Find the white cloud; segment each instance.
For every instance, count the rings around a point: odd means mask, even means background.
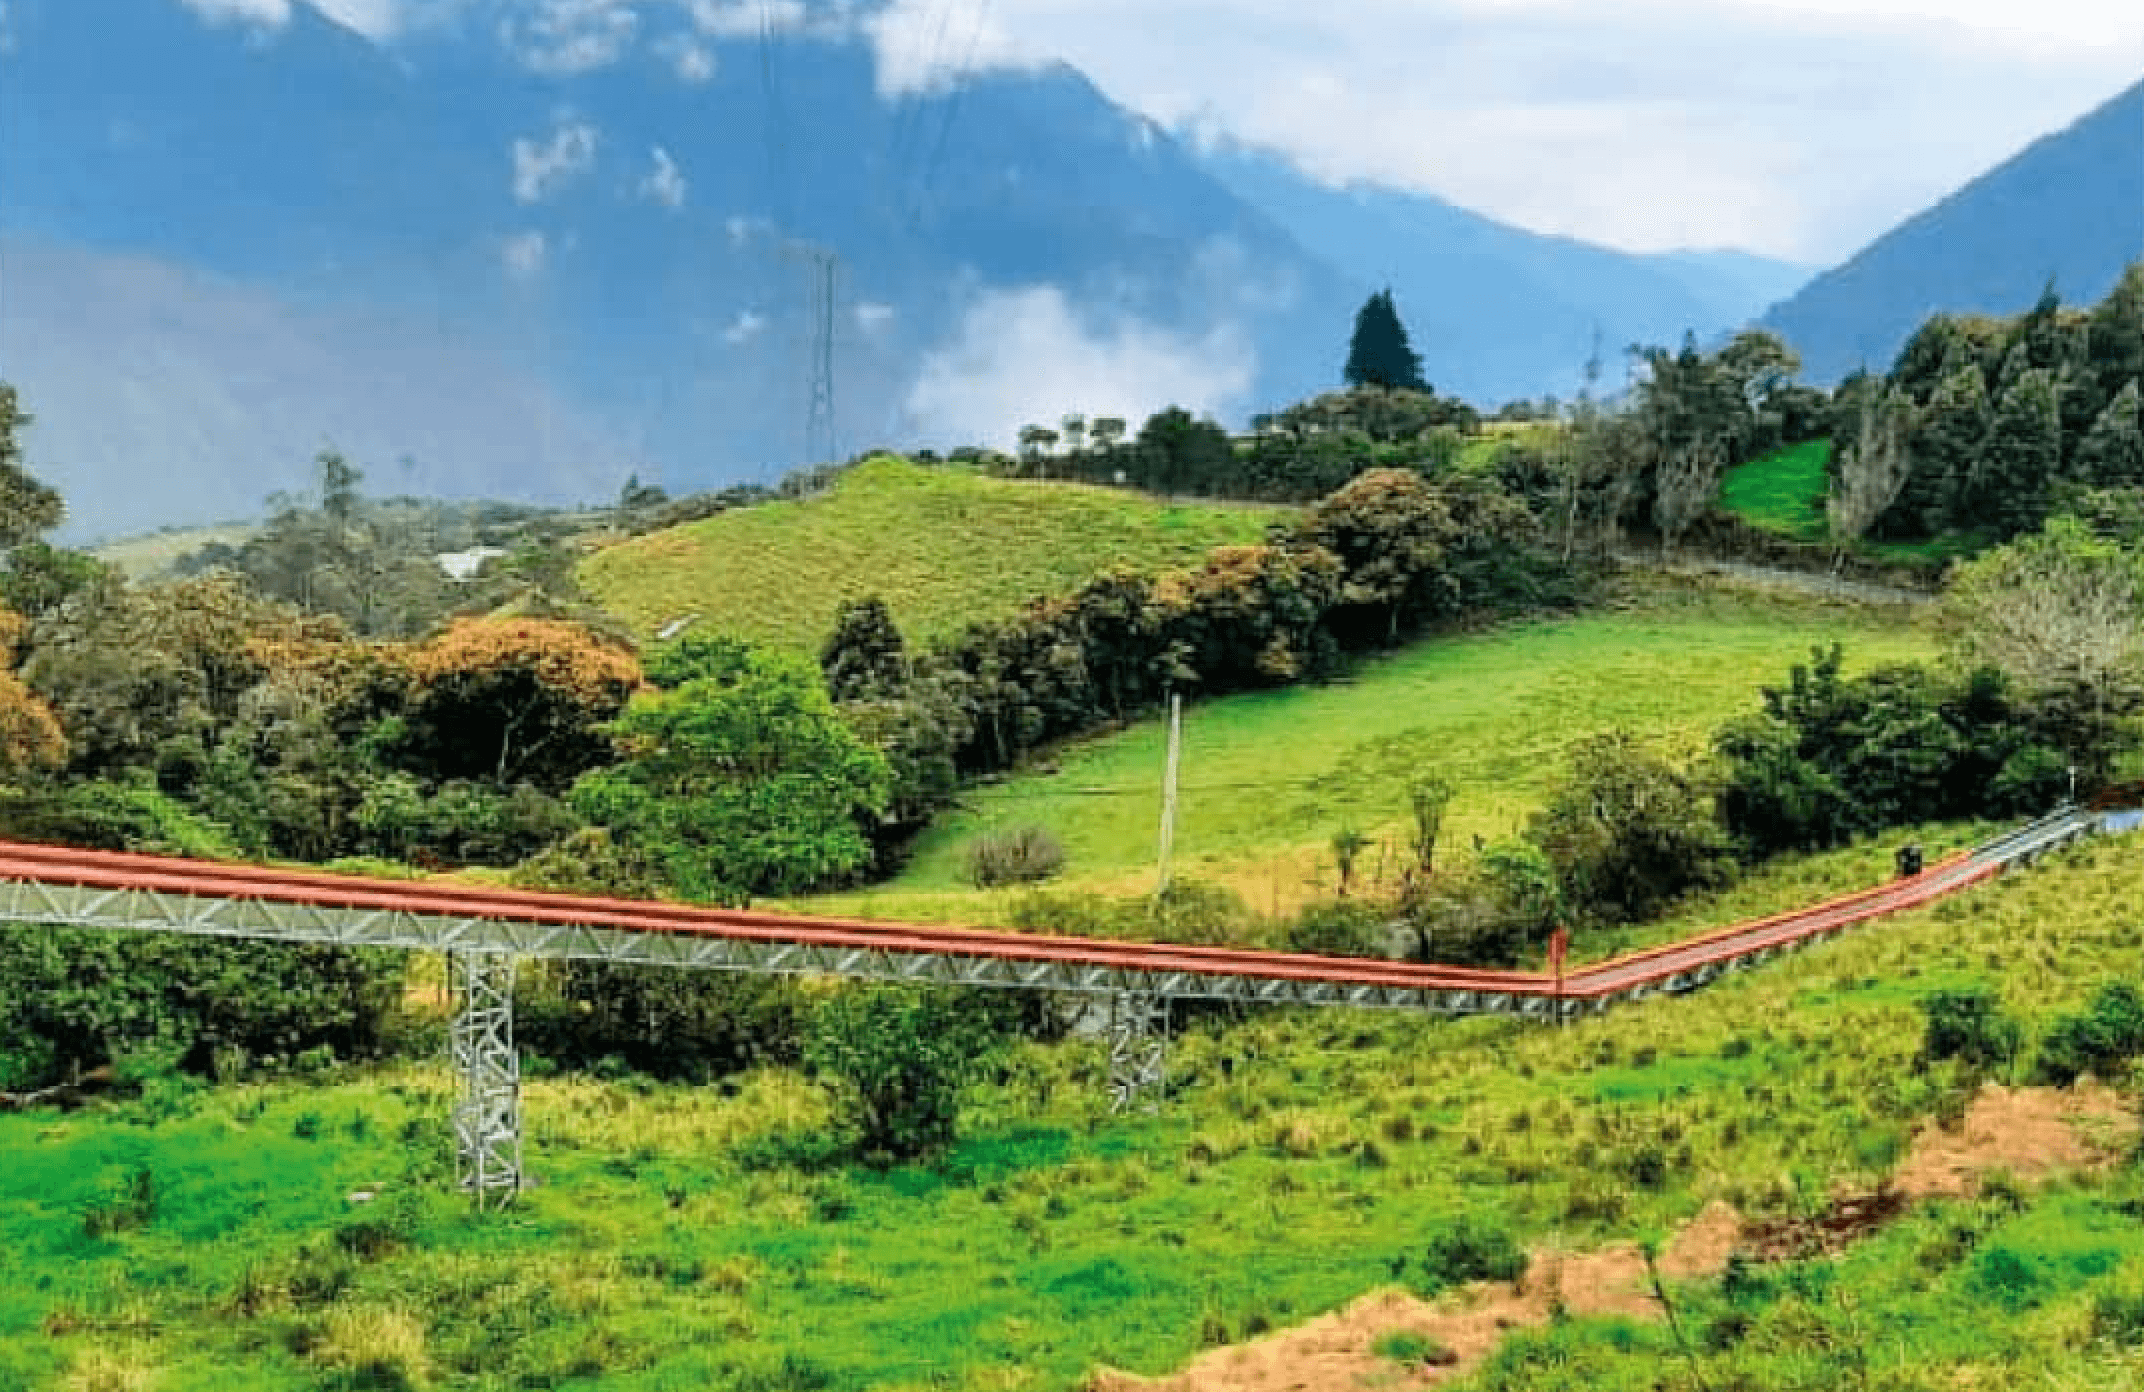
[[[874,46],[876,85],[881,97],[943,89],[965,72],[982,68],[1036,66],[1048,56],[1036,47],[1021,45],[1004,19],[984,0],[893,0],[863,21],[863,28]]]
[[[1256,356],[1244,332],[1224,324],[1195,339],[1132,319],[1096,326],[1081,321],[1057,287],[1045,285],[985,293],[968,307],[954,340],[927,355],[904,406],[918,434],[940,444],[991,443],[1011,449],[1023,424],[1056,420],[1067,412],[1120,416],[1135,422],[1170,403],[1197,413],[1231,413],[1248,394],[1255,374]]]
[[[724,224],[726,233],[733,248],[742,247],[756,234],[766,231],[769,225],[766,219],[742,214],[733,214],[726,218]]]
[[[531,279],[543,272],[548,258],[548,240],[542,231],[530,230],[508,237],[501,246],[502,261],[509,274],[517,279]]]
[[[314,7],[345,26],[375,39],[391,36],[400,28],[405,0],[309,0]]]
[[[641,194],[673,210],[681,207],[685,201],[688,185],[673,157],[663,147],[657,146],[652,149],[653,170],[640,182]]]
[[[625,0],[524,0],[499,22],[500,41],[532,70],[549,75],[572,75],[605,67],[617,61],[629,48],[638,26],[638,12]]]
[[[741,346],[759,335],[767,325],[767,318],[756,312],[748,309],[739,312],[735,320],[722,333],[723,341],[731,346]]]
[[[669,62],[679,79],[691,85],[701,85],[711,80],[717,70],[717,60],[714,52],[688,34],[680,33],[668,36],[655,46],[655,51]]]
[[[312,7],[345,26],[373,38],[387,37],[397,30],[401,16],[401,0],[310,0]],[[293,0],[179,0],[183,5],[213,22],[240,22],[279,27],[290,19]]]
[[[704,0],[683,0],[694,24],[702,34],[718,38],[757,37],[764,28],[777,31],[803,27],[808,17],[806,6],[799,0]]]
[[[1067,59],[1118,100],[1175,128],[1217,127],[1286,153],[1313,174],[1336,183],[1362,179],[1432,193],[1521,225],[1636,249],[1732,244],[1806,261],[1833,259],[2135,80],[2144,63],[2144,5],[2064,0],[1618,0],[1324,0],[898,0],[863,24],[875,45],[879,88],[888,95],[944,83],[954,70]]]
[[[562,119],[547,141],[541,143],[528,139],[516,139],[511,146],[513,195],[518,202],[528,204],[543,201],[593,166],[599,136],[592,124]]]
[[[890,325],[896,316],[895,307],[886,303],[863,301],[854,306],[854,315],[858,328],[867,333],[874,333]]]
[[[212,22],[242,21],[280,26],[288,20],[290,13],[290,0],[180,0],[183,5]]]

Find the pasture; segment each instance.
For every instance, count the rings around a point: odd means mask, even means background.
[[[1009,616],[1031,598],[1064,594],[1114,566],[1151,570],[1198,563],[1214,545],[1260,541],[1268,525],[1293,515],[1291,509],[1219,503],[1173,503],[1101,486],[992,479],[960,465],[925,466],[882,455],[847,472],[823,495],[754,506],[609,546],[582,562],[579,580],[603,608],[628,622],[644,639],[675,618],[699,614],[694,631],[722,633],[815,655],[843,601],[878,594],[912,645],[950,636],[972,621]]]
[[[1450,848],[1518,833],[1559,772],[1565,749],[1587,735],[1622,727],[1677,752],[1697,752],[1720,721],[1756,707],[1760,684],[1779,681],[1816,646],[1839,640],[1853,669],[1930,655],[1935,641],[1898,610],[1814,600],[1708,582],[1635,577],[1605,609],[1429,639],[1365,664],[1344,679],[1187,705],[1176,848],[1178,873],[1228,884],[1258,913],[1282,913],[1332,888],[1328,842],[1344,826],[1373,838],[1358,867],[1374,879],[1381,858],[1397,874],[1409,778],[1426,769],[1440,769],[1459,785],[1443,837]],[[867,891],[813,898],[798,907],[921,921],[975,922],[1003,913],[1004,897],[965,886],[965,849],[977,834],[1032,824],[1049,829],[1067,848],[1067,883],[1116,893],[1151,887],[1166,739],[1163,721],[1150,717],[1121,730],[1073,743],[1003,780],[973,787],[920,838],[901,876]]]

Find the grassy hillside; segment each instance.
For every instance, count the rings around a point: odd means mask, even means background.
[[[877,592],[911,642],[951,634],[971,620],[1007,614],[1036,595],[1064,593],[1113,565],[1151,569],[1196,561],[1215,545],[1255,541],[1288,510],[1223,504],[1178,505],[1107,488],[991,479],[952,465],[929,468],[883,456],[850,471],[825,496],[744,509],[606,548],[583,563],[580,579],[597,601],[645,634],[684,614],[701,614],[696,631],[726,632],[796,650],[815,651],[842,600]]]
[[[1539,804],[1568,746],[1583,736],[1621,726],[1680,749],[1696,749],[1721,719],[1755,707],[1759,684],[1777,681],[1815,645],[1840,640],[1853,667],[1928,654],[1933,641],[1895,611],[1824,603],[1711,585],[1645,581],[1611,610],[1423,642],[1333,684],[1232,697],[1186,709],[1177,846],[1180,871],[1231,883],[1257,911],[1289,907],[1317,891],[1330,837],[1344,825],[1394,840],[1395,867],[1408,778],[1423,768],[1441,767],[1460,785],[1444,834],[1449,845],[1513,834]],[[810,903],[895,917],[977,921],[1002,910],[1002,899],[962,890],[964,848],[978,832],[1038,823],[1064,841],[1070,881],[1123,891],[1146,886],[1152,874],[1165,739],[1161,721],[1151,720],[1066,748],[1050,763],[974,790],[922,838],[906,871],[887,887]],[[1375,848],[1360,863],[1375,874]]]
[[[191,1094],[169,1083],[116,1114],[0,1116],[0,1388],[433,1388],[1072,1389],[1099,1364],[1161,1374],[1208,1346],[1295,1323],[1378,1286],[1435,1287],[1431,1244],[1458,1224],[1575,1251],[1670,1232],[1711,1204],[1812,1236],[1836,1193],[1864,1193],[1896,1172],[1931,1118],[1962,1113],[1973,1086],[1949,1065],[1918,1069],[1919,1000],[1938,988],[1990,981],[2034,1035],[2144,953],[2133,838],[2072,853],[1950,903],[1869,928],[1689,997],[1660,999],[1560,1031],[1508,1020],[1445,1024],[1392,1014],[1280,1012],[1191,1028],[1171,1053],[1176,1093],[1154,1116],[1110,1117],[1102,1098],[1100,1041],[1021,1047],[971,1100],[964,1142],[937,1167],[880,1171],[794,1162],[825,1113],[812,1084],[774,1071],[718,1091],[558,1078],[528,1085],[529,1165],[541,1182],[509,1216],[473,1217],[445,1181],[447,1077],[431,1069]],[[1678,1287],[1690,1347],[1653,1325],[1577,1318],[1515,1339],[1462,1387],[1483,1388],[2134,1388],[2144,1330],[2125,1314],[2144,1285],[2144,1175],[2135,1165],[2040,1192],[2021,1179],[1977,1199],[1926,1199],[1844,1255],[1745,1266],[1732,1291],[1705,1277]]]
[[[89,549],[97,558],[117,567],[131,580],[140,581],[152,579],[167,573],[176,562],[195,551],[217,543],[235,547],[243,544],[257,528],[251,523],[229,523],[195,528],[176,528],[97,544]]]
[[[1828,487],[1826,471],[1832,444],[1827,438],[1800,443],[1747,462],[1728,472],[1722,480],[1721,505],[1755,526],[1799,541],[1823,541],[1827,535],[1824,505]]]

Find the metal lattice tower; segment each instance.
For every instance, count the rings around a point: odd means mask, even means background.
[[[519,1065],[512,1032],[512,1003],[516,958],[509,952],[455,950],[448,953],[449,981],[457,1005],[450,1031],[452,1060],[462,1079],[462,1092],[452,1111],[459,1185],[482,1207],[510,1202],[522,1186]]]
[[[1109,1052],[1109,1087],[1113,1110],[1120,1112],[1136,1106],[1154,1108],[1166,1074],[1168,996],[1142,983],[1116,992],[1110,999],[1107,1033]]]
[[[812,328],[810,347],[809,393],[805,431],[805,463],[812,464],[837,462],[838,456],[834,387],[834,328],[835,324],[837,257],[832,250],[814,247],[803,250],[810,263],[809,311]]]

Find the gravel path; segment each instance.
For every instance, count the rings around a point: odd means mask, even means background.
[[[1614,557],[1620,566],[1686,576],[1723,576],[1758,584],[1824,597],[1882,604],[1925,605],[1937,596],[1932,592],[1842,577],[1712,558],[1694,558],[1663,562],[1658,556],[1624,550]]]

